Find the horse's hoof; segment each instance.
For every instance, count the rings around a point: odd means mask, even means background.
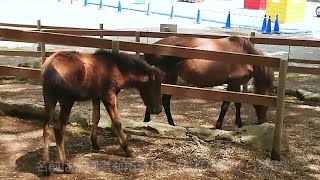
[[[143,123],[144,122],[150,122],[150,119],[144,119]]]
[[[63,173],[68,174],[72,173],[71,172],[71,167],[66,163],[64,164],[63,165],[62,170],[63,168]]]
[[[222,129],[222,123],[216,123],[216,129]]]
[[[126,157],[133,157],[133,150],[131,146],[127,146],[126,151],[125,149],[126,153]]]
[[[236,124],[238,127],[239,128],[243,127],[243,123],[242,122],[240,123],[236,123]]]
[[[266,122],[266,120],[258,120],[256,124],[257,125],[258,125],[262,124]]]
[[[173,122],[168,122],[169,125],[174,126],[175,126],[174,122],[172,121]]]

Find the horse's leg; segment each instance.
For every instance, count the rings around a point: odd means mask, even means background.
[[[60,108],[60,112],[58,120],[54,123],[54,131],[56,142],[57,149],[57,153],[59,160],[61,164],[62,170],[63,168],[64,173],[70,173],[70,169],[66,162],[66,159],[64,145],[64,137],[65,127],[68,121],[72,106],[73,106],[74,102],[75,101],[69,100],[59,100]]]
[[[54,112],[57,102],[58,101],[51,97],[48,97],[48,95],[44,95],[45,114],[45,118],[43,126],[43,140],[44,144],[43,159],[46,167],[46,171],[44,173],[48,175],[50,174],[49,157],[49,143],[51,134],[50,131],[49,124],[53,122],[54,118]]]
[[[163,94],[162,97],[162,104],[164,108],[165,113],[167,118],[168,123],[173,126],[175,126],[174,122],[172,117],[170,103],[171,105],[171,99],[172,95]],[[177,84],[178,76],[176,73],[177,72],[168,72],[165,77],[163,81],[163,83],[170,84],[174,85]],[[144,122],[149,122],[151,120],[150,115],[146,107]]]
[[[147,108],[146,107],[145,113],[144,122],[149,122],[151,119],[151,115]]]
[[[229,107],[230,103],[231,102],[226,101],[222,101],[224,102],[222,103],[220,112],[219,117],[216,123],[216,129],[222,129],[222,126],[225,115]],[[227,91],[237,91],[237,87],[239,86],[235,86],[231,84],[228,84]],[[240,85],[239,87],[239,92],[240,90]],[[241,106],[240,104],[239,108]],[[240,110],[239,113],[240,115]]]
[[[91,136],[91,140],[92,148],[95,150],[100,150],[100,148],[97,142],[97,126],[99,122],[100,118],[100,100],[98,99],[93,99],[92,102],[93,109],[92,114],[92,123]]]
[[[216,123],[216,129],[222,129],[222,124],[226,113],[230,104],[230,102],[224,101],[222,102],[224,103],[222,103],[220,112],[219,117]]]
[[[172,95],[163,94],[162,97],[162,102],[165,112],[168,122],[170,125],[175,126],[174,122],[172,117],[170,104]]]
[[[102,101],[104,105],[106,108],[116,132],[117,136],[119,137],[120,145],[125,152],[128,157],[132,157],[132,152],[133,154],[132,148],[128,145],[127,141],[126,136],[123,131],[122,126],[120,120],[120,116],[117,107],[117,99],[116,94],[109,94],[108,97],[102,99]]]
[[[168,123],[173,126],[175,126],[172,116],[171,111],[171,106],[170,108],[171,103],[171,99],[172,95],[164,94],[162,96],[162,102],[167,119]],[[176,72],[169,72],[171,73],[167,73],[164,80],[164,83],[168,84],[172,84],[173,85],[177,84],[178,76]]]
[[[235,102],[236,114],[236,118],[235,122],[236,124],[239,128],[243,126],[243,124],[241,118],[241,103],[237,102]],[[233,90],[233,91],[240,92],[240,86],[235,86]]]

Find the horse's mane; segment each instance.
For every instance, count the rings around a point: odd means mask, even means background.
[[[229,36],[231,37],[228,37],[231,42],[240,47],[243,49],[245,53],[259,55],[263,55],[263,52],[254,47],[252,43],[247,39],[243,37],[233,36]]]
[[[267,88],[272,88],[275,86],[273,85],[274,77],[273,70],[269,67],[261,65],[253,65],[254,72],[254,77],[255,91],[257,92],[262,91]],[[260,55],[264,55],[261,51],[254,47],[254,45],[247,39],[243,37],[231,36],[229,37],[228,37],[230,41],[234,43],[236,45],[242,48],[245,53],[249,54]]]
[[[110,50],[100,49],[96,51],[95,51],[93,55],[96,56],[103,57],[104,59],[113,60],[113,61],[122,73],[127,73],[131,72],[141,74],[139,73],[146,74],[151,74],[154,70],[149,64],[139,58],[134,55],[129,54],[124,52],[116,53],[114,53]]]

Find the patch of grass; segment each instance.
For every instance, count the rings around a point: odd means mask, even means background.
[[[12,83],[19,83],[27,81],[27,79],[21,77],[11,76],[0,76],[0,82],[1,84]]]
[[[91,133],[90,132],[88,128],[85,128],[79,125],[71,125],[69,128],[70,132],[72,133],[79,134],[83,134],[87,135]]]
[[[300,82],[306,81],[310,79],[311,77],[310,75],[302,74],[288,74],[287,76],[287,80],[290,80]]]
[[[39,59],[40,58],[35,58],[34,61],[30,62],[22,63],[18,64],[18,67],[22,67],[31,68],[40,69],[41,67],[41,63]]]
[[[6,46],[0,46],[0,50],[7,50],[10,49]]]

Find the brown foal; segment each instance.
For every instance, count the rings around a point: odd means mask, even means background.
[[[162,73],[156,68],[152,67],[142,60],[136,58],[136,56],[122,53],[115,53],[105,50],[99,50],[92,54],[87,54],[76,52],[61,51],[50,56],[43,64],[41,74],[46,117],[43,128],[44,148],[43,158],[47,167],[47,172],[49,175],[49,141],[50,137],[49,128],[49,123],[53,126],[57,149],[57,154],[64,172],[67,173],[71,170],[66,162],[64,138],[65,127],[68,121],[72,107],[76,101],[91,100],[93,108],[92,117],[91,141],[93,149],[97,150],[100,149],[97,140],[97,125],[100,119],[100,101],[103,103],[110,117],[120,141],[120,145],[126,153],[127,156],[132,156],[132,148],[128,145],[126,137],[121,126],[120,117],[117,107],[117,95],[121,89],[133,88],[138,90],[143,101],[148,109],[148,113],[155,114],[159,114],[162,109],[160,87],[161,89]],[[57,119],[54,118],[54,110],[58,101],[60,105],[60,113]]]

